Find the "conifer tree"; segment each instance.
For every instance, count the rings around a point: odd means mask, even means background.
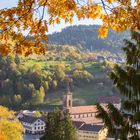
[[[49,114],[48,115],[46,126],[46,130],[45,135],[39,140],[77,140],[76,137],[76,131],[71,120],[68,112],[62,112],[58,109],[55,110],[55,111]]]
[[[122,110],[120,111],[113,106],[112,104],[108,104],[107,108],[108,110],[107,112],[101,105],[97,104],[97,117],[102,119],[108,129],[109,133],[112,133],[115,137],[115,139],[127,140],[130,139],[135,140],[139,140],[140,138],[140,137],[137,130],[138,125],[140,121],[140,32],[136,31],[131,34],[131,40],[124,40],[126,45],[123,49],[126,55],[126,64],[122,66],[116,65],[113,71],[111,72],[110,77],[114,82],[114,85],[119,89],[121,94],[123,98],[122,103]],[[129,118],[128,116],[129,113]]]
[[[72,122],[68,111],[67,111],[65,112],[64,113],[64,120],[63,118],[64,125],[64,129],[65,131],[64,136],[64,140],[77,140],[76,137],[76,129],[74,127]]]

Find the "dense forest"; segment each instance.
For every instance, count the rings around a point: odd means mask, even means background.
[[[104,64],[96,61],[95,58],[98,53],[85,53],[80,51],[73,46],[64,45],[66,46],[58,45],[48,45],[48,49],[45,55],[32,55],[29,57],[24,57],[17,55],[0,56],[0,100],[1,104],[15,109],[17,108],[27,108],[30,106],[35,106],[53,104],[61,105],[61,98],[63,93],[66,88],[66,83],[69,76],[72,80],[72,83],[73,87],[72,87],[75,93],[74,95],[76,99],[74,102],[78,105],[81,104],[83,99],[83,104],[87,104],[86,102],[93,104],[96,100],[97,96],[104,95],[112,94],[117,92],[113,87],[111,81],[107,79],[106,73],[107,69]],[[100,89],[104,89],[104,92],[99,93]],[[90,101],[88,97],[92,95],[92,97]],[[107,55],[107,52],[100,55]],[[93,96],[92,94],[93,90],[95,92]]]
[[[64,29],[60,32],[54,33],[50,35],[49,36],[49,43],[52,44],[59,44],[63,45],[65,44],[72,45],[76,46],[82,50],[97,51],[99,52],[104,51],[108,51],[113,53],[120,52],[122,47],[124,37],[125,38],[129,38],[130,34],[129,35],[129,31],[125,31],[121,33],[117,33],[112,30],[109,30],[109,34],[107,38],[103,39],[100,39],[98,36],[98,31],[97,31],[99,27],[98,25],[81,25],[77,26],[71,26]]]

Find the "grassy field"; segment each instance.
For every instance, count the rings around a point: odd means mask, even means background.
[[[35,60],[28,60],[24,62],[23,61],[23,65],[28,68],[32,67],[37,64],[38,64],[42,67],[40,68],[44,68],[46,64],[45,61],[41,61],[39,62]]]
[[[40,68],[43,69],[47,67],[51,67],[49,66],[54,65],[62,63],[66,64],[66,65],[70,63],[66,61],[44,61],[46,60],[42,61],[38,61],[34,59],[29,59],[31,60],[28,60],[24,62],[23,63],[24,66],[28,68],[33,67],[33,66],[38,64],[42,67]]]

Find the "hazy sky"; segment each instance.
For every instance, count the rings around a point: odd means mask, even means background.
[[[101,24],[101,21],[97,20],[93,21],[94,20],[89,20],[87,19],[79,21],[75,18],[74,17],[74,21],[72,25],[77,25],[82,24],[86,25],[95,24]],[[0,9],[12,7],[17,4],[17,0],[0,0]],[[49,33],[60,31],[62,31],[60,30],[66,27],[71,25],[67,24],[65,24],[62,20],[60,25],[50,26],[49,27]]]

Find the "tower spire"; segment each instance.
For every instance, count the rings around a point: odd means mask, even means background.
[[[70,83],[71,82],[67,81],[67,91],[66,89],[67,94],[70,93]]]
[[[63,96],[63,110],[68,110],[72,108],[72,93],[70,87],[71,89],[71,85],[70,85],[72,81],[73,80],[68,77],[68,79],[66,83],[66,92]]]
[[[73,81],[71,77],[69,76],[71,75],[67,75],[66,78],[66,90],[67,94],[70,93],[71,93],[72,83]]]

